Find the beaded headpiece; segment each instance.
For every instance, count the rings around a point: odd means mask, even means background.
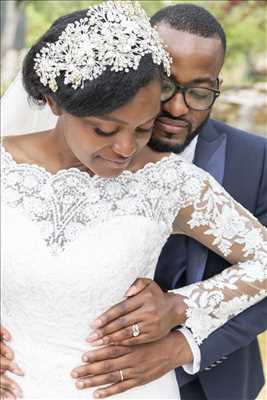
[[[158,65],[162,64],[167,74],[170,75],[170,66],[171,60],[161,41],[157,32],[150,24],[149,19],[145,12],[136,1],[107,1],[99,5],[89,8],[86,17],[69,24],[66,27],[56,42],[47,44],[36,54],[34,68],[42,84],[50,88],[54,92],[58,90],[57,77],[64,72],[64,85],[70,84],[74,89],[83,88],[86,80],[96,80],[108,67],[112,71],[123,71],[127,73],[131,69],[137,69],[143,56],[150,53],[154,63]]]

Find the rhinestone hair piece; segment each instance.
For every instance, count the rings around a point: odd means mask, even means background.
[[[58,90],[57,78],[64,72],[64,85],[70,84],[73,89],[83,88],[86,80],[96,80],[108,67],[112,71],[123,71],[127,73],[131,69],[137,69],[143,56],[150,53],[154,63],[158,65],[162,64],[167,74],[170,75],[170,69],[171,59],[156,30],[151,27],[148,16],[137,1],[107,1],[96,6],[89,8],[86,17],[68,24],[56,42],[47,44],[36,54],[34,68],[42,84],[50,88],[54,92]]]

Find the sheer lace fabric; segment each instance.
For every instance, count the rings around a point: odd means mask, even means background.
[[[215,308],[211,313],[207,306],[220,305],[217,315],[221,315],[226,321],[232,316],[231,312],[227,317],[227,308],[234,309],[234,304],[259,301],[266,293],[267,271],[267,232],[250,213],[234,201],[214,179],[203,171],[185,162],[181,157],[172,155],[155,164],[150,163],[143,170],[133,173],[126,171],[116,178],[105,179],[97,176],[93,177],[74,168],[53,175],[38,166],[17,164],[2,147],[4,169],[9,170],[9,174],[4,174],[5,197],[12,207],[21,207],[30,218],[37,222],[46,243],[53,253],[63,251],[67,243],[72,242],[84,228],[109,220],[111,217],[130,215],[142,216],[160,224],[163,231],[163,242],[171,232],[171,228],[175,215],[179,212],[175,222],[188,235],[194,237],[211,249],[225,257],[233,264],[239,260],[244,259],[236,267],[232,267],[212,279],[183,289],[183,293],[190,295],[187,326],[193,328],[191,307],[196,311],[198,301],[206,316],[215,314]],[[222,300],[229,299],[228,308]],[[195,334],[200,339],[202,334]],[[215,291],[210,289],[220,289]]]
[[[2,148],[2,160],[3,252],[2,256],[3,290],[3,320],[12,333],[14,340],[13,346],[20,364],[29,373],[21,380],[28,398],[87,398],[93,391],[77,391],[69,376],[71,369],[79,365],[82,352],[88,347],[85,342],[90,321],[113,304],[121,300],[127,288],[139,276],[152,278],[161,249],[175,226],[224,256],[233,263],[240,262],[217,277],[178,291],[189,297],[186,301],[188,307],[185,325],[191,328],[194,336],[199,342],[230,318],[266,296],[266,232],[251,215],[233,201],[209,175],[174,154],[154,164],[149,164],[136,173],[126,171],[116,178],[91,177],[87,174],[76,169],[63,170],[54,175],[40,167],[27,164],[17,164],[9,153]],[[175,377],[172,372],[154,383],[129,391],[128,398],[178,398]],[[39,363],[43,356],[47,363]]]
[[[231,318],[262,299],[267,295],[267,229],[260,224],[257,219],[253,216],[239,204],[210,176],[206,176],[202,181],[202,186],[192,188],[192,198],[190,206],[182,207],[175,223],[181,226],[185,233],[200,241],[215,252],[221,255],[234,265],[225,270],[221,274],[204,281],[174,291],[187,297],[186,303],[188,306],[185,326],[191,329],[195,339],[199,344],[211,333],[225,323]]]

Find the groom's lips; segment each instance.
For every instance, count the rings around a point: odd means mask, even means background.
[[[155,126],[159,128],[162,131],[166,133],[170,133],[175,135],[179,135],[183,133],[185,129],[189,127],[189,124],[184,121],[180,120],[171,119],[162,117],[158,117],[155,123]]]

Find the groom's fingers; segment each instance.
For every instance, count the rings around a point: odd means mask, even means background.
[[[120,393],[124,392],[134,387],[138,386],[135,379],[130,379],[112,385],[106,388],[97,390],[94,393],[94,398],[98,399],[100,398],[104,398]]]
[[[90,363],[74,369],[71,374],[71,376],[75,379],[79,378],[80,379],[84,377],[94,376],[115,372],[126,367],[124,358],[118,358],[114,363],[114,360],[108,360],[97,362],[92,364]]]
[[[93,375],[101,375],[116,371],[123,369],[128,366],[127,361],[124,356],[128,354],[130,351],[124,352],[120,351],[116,352],[116,359],[114,356],[114,351],[112,355],[109,351],[101,353],[101,357],[95,358],[93,362],[90,356],[90,361],[86,364],[76,368],[71,372],[71,376],[75,379],[79,378],[86,377]],[[88,355],[87,358],[88,360]]]
[[[90,326],[94,329],[99,329],[103,327],[112,321],[123,316],[128,314],[141,307],[143,303],[141,299],[141,293],[139,297],[137,294],[137,296],[129,298],[113,306],[91,323]]]
[[[150,280],[152,279],[144,278],[137,278],[133,284],[130,287],[125,294],[125,297],[130,297],[135,295],[139,293],[143,290],[154,281]]]
[[[76,387],[79,389],[87,389],[87,388],[99,386],[111,384],[118,383],[122,381],[122,375],[124,380],[128,379],[131,375],[131,369],[124,369],[123,372],[119,370],[111,372],[110,373],[96,376],[89,377],[85,377],[81,379],[76,382]],[[123,375],[120,374],[122,373]]]
[[[130,353],[131,351],[132,350],[127,347],[121,346],[109,346],[103,348],[86,352],[82,357],[82,361],[92,363],[109,359],[114,359]]]
[[[80,380],[75,383],[77,388],[80,389],[89,389],[87,388],[103,385],[111,384],[120,382],[120,375],[119,371],[115,371],[117,372],[112,372],[108,374],[92,377],[88,378],[84,378]]]

